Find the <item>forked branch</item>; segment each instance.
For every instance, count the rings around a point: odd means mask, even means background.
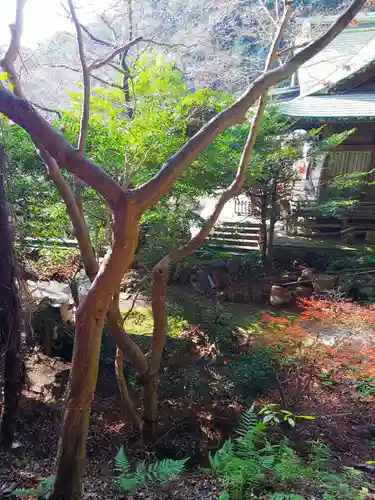
[[[89,68],[90,72],[103,66],[107,64],[113,60],[116,56],[123,53],[124,52],[129,51],[130,48],[135,45],[141,41],[143,37],[139,36],[125,44],[120,46],[116,48],[105,57],[102,59],[96,60],[90,63]]]

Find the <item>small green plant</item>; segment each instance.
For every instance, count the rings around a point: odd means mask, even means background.
[[[189,459],[177,460],[166,459],[147,465],[143,461],[136,464],[135,468],[132,467],[125,452],[123,446],[116,453],[114,469],[116,473],[115,481],[117,487],[121,493],[127,493],[144,488],[149,484],[153,484],[157,483],[162,484],[166,483],[173,478],[181,474],[185,469],[185,464]]]
[[[358,381],[356,383],[356,390],[357,398],[362,401],[373,401],[373,400],[375,396],[375,377],[372,377],[367,379]]]
[[[364,500],[368,495],[368,489],[362,472],[347,468],[343,468],[340,472],[332,471],[330,467],[331,454],[329,448],[325,444],[314,442],[309,443],[310,451],[308,459],[304,460],[294,451],[290,442],[285,438],[276,442],[269,437],[268,433],[269,429],[265,423],[257,417],[253,406],[243,414],[236,432],[237,438],[226,441],[216,454],[210,457],[210,465],[212,473],[217,477],[225,489],[223,500],[243,500],[254,497],[272,500],[303,500],[304,497],[294,491],[302,491],[309,495],[318,493],[318,497],[327,500]]]
[[[12,495],[20,496],[24,496],[35,497],[39,499],[47,500],[51,498],[54,481],[56,479],[52,476],[42,480],[36,488],[30,489],[16,489],[12,491]]]
[[[317,418],[313,416],[297,415],[290,411],[281,409],[279,405],[270,403],[265,405],[259,412],[260,415],[262,415],[262,419],[264,424],[268,424],[275,425],[284,422],[288,423],[290,426],[295,427],[297,419],[311,420],[315,420]]]

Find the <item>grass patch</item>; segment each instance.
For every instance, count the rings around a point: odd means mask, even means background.
[[[151,336],[153,329],[153,320],[151,308],[144,307],[146,308],[139,308],[132,311],[132,312],[125,322],[124,326],[126,331],[130,334]],[[178,315],[172,313],[168,315],[168,336],[172,338],[177,338],[188,327],[188,323],[185,319]]]

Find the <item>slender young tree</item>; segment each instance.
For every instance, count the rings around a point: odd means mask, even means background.
[[[0,444],[7,449],[11,448],[15,432],[19,403],[22,387],[22,364],[20,348],[21,342],[21,309],[19,291],[17,285],[17,266],[13,246],[13,234],[5,194],[6,172],[6,157],[2,145],[0,145],[0,231],[1,237],[0,256],[0,357],[4,360],[3,379],[3,388],[4,398],[0,420]]]
[[[87,274],[92,280],[92,286],[77,310],[75,341],[70,380],[61,431],[55,480],[52,500],[78,500],[81,496],[81,483],[84,470],[90,407],[97,379],[102,328],[106,318],[112,337],[139,373],[146,393],[146,413],[150,414],[153,423],[155,384],[160,356],[164,346],[166,330],[165,317],[165,279],[170,255],[155,271],[154,289],[160,287],[154,294],[153,305],[155,322],[152,357],[149,361],[123,330],[122,320],[118,306],[118,295],[122,277],[131,264],[138,241],[139,222],[142,214],[160,200],[168,191],[176,180],[213,141],[227,128],[245,121],[247,112],[267,91],[269,87],[289,77],[305,62],[318,53],[344,29],[364,5],[365,0],[354,0],[350,6],[320,38],[308,45],[286,63],[264,73],[252,83],[242,96],[232,105],[217,115],[191,138],[186,145],[166,162],[155,176],[143,185],[134,189],[124,189],[100,167],[84,156],[84,148],[74,148],[47,121],[42,118],[23,94],[21,85],[14,68],[14,63],[19,52],[22,27],[24,0],[18,0],[16,21],[12,28],[12,40],[2,62],[2,66],[12,84],[13,92],[0,84],[0,112],[22,127],[30,134],[66,204],[68,212],[73,222]],[[92,249],[84,218],[72,193],[62,177],[60,168],[65,168],[99,193],[112,211],[114,220],[113,244],[98,271],[96,262],[92,258]],[[243,153],[243,163],[247,165],[249,147],[253,140],[251,133]],[[84,108],[82,115],[81,136],[86,125]],[[89,99],[84,99],[84,106],[88,106]],[[195,241],[188,248],[194,250]],[[113,51],[104,60],[113,57]],[[74,5],[70,2],[72,16]],[[234,187],[230,194],[237,193]],[[77,39],[80,45],[78,30]]]

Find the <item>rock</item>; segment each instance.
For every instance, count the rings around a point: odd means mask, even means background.
[[[317,293],[322,293],[328,290],[332,290],[335,286],[336,281],[336,277],[333,275],[325,274],[321,274],[317,276],[316,276],[313,282],[314,291]]]
[[[283,273],[280,279],[280,282],[281,284],[292,283],[296,282],[298,280],[298,276],[292,273],[290,273],[286,272],[288,273]]]
[[[300,285],[301,286],[298,286],[293,290],[291,292],[294,297],[299,298],[310,298],[313,292],[313,288],[308,286],[304,286]]]
[[[314,269],[312,268],[306,268],[304,269],[303,269],[300,277],[298,280],[299,282],[304,281],[311,281],[311,283],[314,279]]]
[[[290,303],[293,299],[292,293],[286,289],[282,287],[277,285],[273,285],[271,289],[270,296],[270,301],[272,305],[277,306],[281,306]]]

